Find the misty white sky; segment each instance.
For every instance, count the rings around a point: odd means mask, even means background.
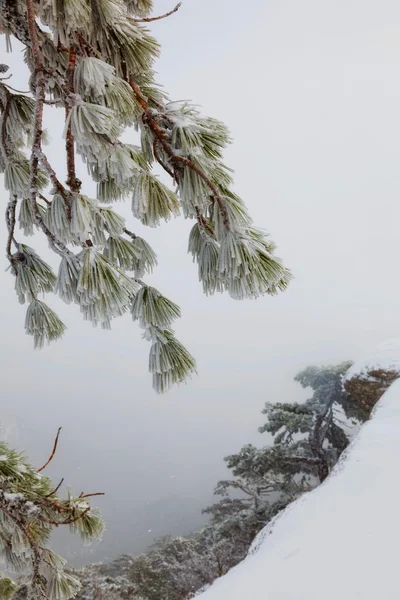
[[[186,0],[180,11],[168,20],[155,23],[152,29],[164,48],[157,66],[158,78],[173,99],[193,99],[208,114],[227,122],[235,142],[226,152],[226,163],[236,170],[235,191],[244,197],[257,224],[271,233],[280,255],[296,276],[287,292],[276,297],[238,303],[225,296],[203,297],[195,268],[186,252],[190,223],[180,220],[149,231],[135,223],[127,206],[118,205],[134,230],[145,236],[158,253],[159,266],[150,281],[182,307],[183,317],[175,329],[198,360],[199,377],[163,397],[154,395],[147,370],[148,346],[129,317],[115,321],[112,332],[99,331],[82,321],[77,307],[66,307],[54,297],[47,298],[69,327],[65,339],[36,353],[24,330],[25,307],[18,305],[10,273],[1,271],[2,309],[0,313],[2,397],[2,423],[16,426],[17,435],[11,431],[11,439],[25,449],[36,465],[46,458],[58,426],[64,426],[59,452],[48,472],[56,479],[63,477],[77,491],[105,491],[107,496],[100,501],[108,526],[102,545],[78,553],[74,560],[86,562],[141,550],[159,534],[184,532],[201,522],[200,508],[210,503],[215,482],[225,475],[223,457],[249,442],[264,443],[256,428],[263,422],[260,412],[266,400],[297,400],[305,395],[291,380],[298,370],[309,364],[351,360],[386,338],[399,336],[400,254],[400,118],[400,4],[394,0],[268,0],[254,0],[246,5],[236,0]],[[63,165],[60,114],[53,108],[45,115],[53,142],[49,154],[62,173]],[[19,46],[12,56],[5,56],[3,43],[1,61],[12,65],[13,86],[27,88]],[[30,238],[29,242],[51,260],[44,241]],[[155,0],[157,14],[173,6],[170,0]],[[85,193],[93,193],[95,188],[85,177]],[[135,143],[134,132],[125,137]],[[68,544],[64,552],[79,548]]]

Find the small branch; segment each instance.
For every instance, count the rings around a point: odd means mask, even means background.
[[[195,208],[198,222],[201,228],[202,227],[207,233],[207,235],[212,236],[210,237],[214,238],[214,231],[211,225],[207,219],[202,215],[200,209],[196,206]]]
[[[34,66],[34,70],[32,76],[32,83],[34,83],[35,93],[35,111],[34,116],[33,139],[30,162],[29,189],[31,207],[37,223],[44,229],[45,226],[41,217],[37,203],[39,161],[39,157],[42,150],[43,115],[45,98],[45,80],[43,56],[39,40],[36,18],[36,14],[34,0],[26,0],[28,30],[30,39]]]
[[[57,527],[61,525],[68,525],[78,521],[79,520],[84,517],[84,515],[88,513],[90,510],[90,506],[88,506],[83,512],[77,515],[72,517],[72,516],[68,518],[63,521],[57,521],[50,519],[41,516],[41,520],[49,524],[53,525]]]
[[[164,131],[157,122],[150,108],[146,98],[142,93],[139,87],[131,78],[129,82],[136,96],[144,111],[144,122],[147,123],[159,141],[164,150],[169,157],[172,163],[178,163],[187,167],[193,171],[204,181],[211,191],[214,198],[218,204],[220,210],[223,223],[226,229],[230,231],[229,217],[223,200],[216,187],[206,174],[190,159],[176,154],[174,150],[170,145],[165,138]]]
[[[64,478],[61,479],[61,480],[54,490],[45,496],[45,498],[48,498],[55,494],[59,489],[64,481]]]
[[[66,135],[67,172],[68,173],[67,184],[73,193],[79,193],[82,183],[76,176],[75,151],[75,143],[72,131],[72,124],[69,123]],[[76,65],[76,48],[72,45],[69,50],[69,62],[66,77],[67,83],[66,87],[69,94],[74,94],[74,76]],[[65,106],[65,115],[67,120],[71,109],[67,102]]]
[[[31,94],[31,92],[30,90],[26,91],[22,91],[15,88],[8,84],[4,83],[4,82],[2,79],[1,82],[4,86],[13,91],[17,93],[25,95],[30,94]]]
[[[70,221],[71,219],[71,204],[70,200],[69,193],[58,179],[55,170],[51,166],[45,154],[42,151],[40,154],[40,160],[44,166],[48,173],[51,181],[53,185],[62,196],[67,208],[67,216]]]
[[[14,233],[16,221],[16,216],[17,196],[14,195],[9,201],[6,212],[6,218],[8,229],[8,235],[6,248],[7,256],[11,264],[15,275],[16,271],[14,264],[14,259],[11,251],[11,247],[14,236]]]
[[[129,20],[133,22],[139,23],[142,22],[147,22],[145,23],[156,21],[167,18],[168,17],[172,15],[178,11],[182,5],[182,2],[179,2],[175,7],[175,8],[165,14],[162,15],[157,17],[151,17],[138,19],[134,19],[130,18]]]
[[[106,494],[101,492],[93,493],[83,494],[83,492],[82,492],[79,497],[81,499],[98,496],[103,496]]]
[[[52,460],[56,452],[58,443],[59,436],[62,429],[62,427],[59,427],[58,429],[54,443],[52,452],[48,460],[47,461],[41,468],[37,469],[37,473],[38,471],[39,473],[45,469],[49,464]]]
[[[136,239],[137,238],[136,234],[135,234],[127,229],[125,228],[124,227],[123,231],[126,235],[130,236],[132,239]]]
[[[39,193],[38,194],[39,198],[45,202],[46,204],[50,206],[51,205],[51,201],[48,200],[43,194]]]
[[[12,96],[8,90],[4,88],[4,94],[2,94],[1,103],[2,107],[1,124],[1,147],[2,153],[5,159],[7,159],[11,153],[11,151],[9,147],[7,129],[7,122],[9,115],[10,108],[10,104]]]
[[[158,138],[155,138],[153,144],[153,150],[154,156],[156,160],[171,177],[174,181],[175,179],[175,175],[173,171],[163,162],[160,156],[158,151],[157,146],[159,142]]]
[[[76,516],[66,520],[59,523],[61,525],[68,525],[73,523],[81,519],[89,512],[91,507],[89,505],[83,512]]]
[[[82,50],[82,46],[85,47],[86,51],[90,51],[89,53],[92,55],[96,56],[97,58],[101,58],[101,53],[93,46],[92,46],[88,40],[86,40],[82,34],[78,32],[76,32],[76,36],[78,41],[81,48]]]

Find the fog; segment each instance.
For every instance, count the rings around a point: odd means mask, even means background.
[[[296,277],[283,295],[238,303],[225,296],[203,297],[192,260],[186,253],[190,224],[181,219],[152,231],[133,222],[128,203],[117,206],[129,220],[130,228],[147,238],[157,252],[160,263],[149,281],[181,306],[183,315],[175,330],[198,361],[198,376],[163,397],[153,393],[147,369],[148,345],[129,316],[115,321],[111,333],[95,329],[81,318],[78,307],[66,307],[54,296],[47,299],[69,327],[63,340],[36,352],[24,331],[25,308],[17,303],[11,273],[1,270],[2,309],[0,314],[2,403],[0,421],[10,442],[25,450],[33,464],[40,466],[49,455],[58,426],[63,428],[57,455],[47,470],[57,483],[61,478],[77,492],[106,492],[98,501],[108,526],[102,542],[83,549],[68,536],[56,539],[57,548],[77,565],[144,550],[158,535],[186,533],[205,522],[200,509],[210,503],[215,482],[226,475],[223,457],[250,442],[262,444],[267,440],[256,432],[264,420],[260,412],[265,401],[293,401],[305,395],[292,378],[304,366],[355,358],[384,339],[399,336],[400,254],[400,111],[400,4],[394,0],[301,0],[255,0],[246,4],[233,0],[186,0],[179,13],[151,27],[164,48],[157,66],[158,78],[173,99],[193,99],[207,114],[222,119],[230,127],[235,143],[226,150],[226,163],[236,171],[235,191],[243,196],[257,224],[267,230],[278,245],[278,253]],[[46,124],[54,141],[49,151],[61,174],[63,168],[62,113],[50,108],[46,113]],[[5,57],[3,44],[1,60],[12,67],[11,85],[26,90],[25,70],[18,44],[13,55]],[[28,242],[52,262],[46,242],[38,235]],[[157,14],[172,8],[172,0],[156,0]],[[85,193],[95,193],[83,171]],[[135,142],[136,133],[128,132],[125,139]]]

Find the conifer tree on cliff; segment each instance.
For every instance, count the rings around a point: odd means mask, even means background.
[[[25,327],[37,347],[61,337],[66,327],[47,302],[47,295],[54,292],[67,303],[77,303],[85,319],[109,329],[112,319],[130,311],[150,344],[149,370],[158,393],[188,377],[195,369],[195,361],[174,335],[172,323],[180,314],[179,306],[145,283],[145,275],[156,266],[156,254],[146,241],[135,234],[134,219],[152,228],[180,214],[194,221],[187,246],[196,264],[204,293],[226,292],[236,299],[255,298],[285,289],[291,276],[274,254],[275,246],[252,221],[241,198],[232,191],[232,172],[223,162],[223,150],[230,140],[225,124],[203,115],[189,102],[173,102],[156,84],[153,68],[160,49],[145,23],[168,15],[150,17],[152,0],[0,0],[0,28],[12,50],[16,38],[23,46],[31,76],[26,83],[27,94],[13,90],[6,65],[1,65],[0,84],[1,133],[0,138],[0,165],[8,195],[6,252],[19,301],[27,304]],[[44,109],[47,104],[57,108],[64,125],[66,180],[53,168],[51,155],[46,151]],[[38,234],[46,237],[51,251],[59,256],[58,274],[22,238]],[[97,197],[88,197],[88,181],[78,179],[75,166],[78,158],[85,163],[89,178],[97,183]],[[120,134],[132,126],[140,132],[140,144],[122,143]],[[132,203],[132,223],[126,223],[117,210],[121,199]],[[171,186],[165,186],[151,170],[156,162],[169,174]]]

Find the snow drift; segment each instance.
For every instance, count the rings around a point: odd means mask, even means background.
[[[301,600],[339,600],[394,600],[399,598],[398,579],[398,542],[400,538],[399,481],[397,465],[400,454],[400,380],[396,380],[381,398],[370,420],[362,428],[327,480],[311,493],[306,494],[288,507],[258,535],[247,558],[198,597],[202,600]],[[400,342],[396,341],[379,346],[378,353],[352,367],[352,376],[376,365],[386,367],[400,365]]]

